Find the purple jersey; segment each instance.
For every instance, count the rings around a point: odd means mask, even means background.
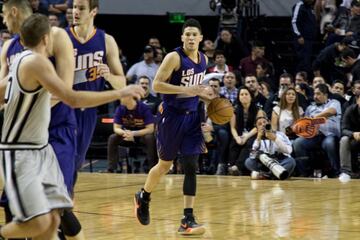
[[[154,116],[152,115],[151,110],[147,105],[140,101],[138,101],[137,104],[136,108],[132,110],[128,110],[125,106],[121,105],[117,107],[114,117],[114,123],[121,125],[124,129],[133,130],[137,130],[144,129],[146,125],[150,124],[155,122]]]
[[[106,64],[106,55],[105,32],[99,29],[94,29],[93,35],[86,42],[82,43],[79,41],[73,27],[65,29],[67,32],[73,44],[75,53],[75,73],[74,84],[73,88],[76,90],[99,91],[104,91],[105,82],[104,78],[100,76],[97,70],[97,66],[102,63]]]
[[[207,65],[206,59],[203,53],[199,52],[199,56],[200,60],[198,63],[193,62],[183,51],[182,47],[179,47],[174,50],[179,54],[181,63],[179,70],[173,72],[170,78],[169,83],[174,85],[183,86],[190,86],[197,85],[201,84],[205,74]],[[196,111],[198,106],[199,100],[198,96],[194,97],[190,97],[186,95],[176,94],[164,94],[163,96],[164,106],[165,110],[167,106],[169,106],[182,111]]]
[[[61,126],[65,126],[76,127],[76,121],[73,109],[61,102],[58,103],[58,104],[51,108],[51,119],[49,128],[51,129],[54,127]],[[23,45],[20,42],[20,37],[19,35],[15,35],[12,40],[11,44],[9,46],[7,53],[7,63],[9,67],[10,67],[15,57],[23,51],[24,49]],[[54,63],[54,59],[53,58],[49,59]]]

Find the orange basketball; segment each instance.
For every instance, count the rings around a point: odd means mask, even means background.
[[[228,99],[224,98],[216,98],[212,100],[211,101],[207,108],[207,113],[209,118],[215,123],[221,125],[228,123],[232,117],[234,113],[234,109],[231,103]]]

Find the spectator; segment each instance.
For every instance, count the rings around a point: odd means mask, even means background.
[[[50,26],[55,27],[59,27],[60,25],[60,23],[57,15],[53,14],[49,14],[48,17]]]
[[[33,11],[35,13],[40,13],[46,15],[48,15],[48,5],[46,4],[46,0],[45,2],[40,0],[29,0],[30,3]]]
[[[291,125],[295,122],[301,117],[302,117],[304,113],[303,109],[299,106],[296,92],[294,88],[289,88],[285,90],[280,99],[280,104],[274,107],[273,109],[271,121],[272,130],[277,131],[283,132],[287,135],[289,139],[295,139],[296,135],[291,131]]]
[[[319,132],[314,138],[306,138],[300,137],[295,140],[294,145],[295,154],[299,171],[302,175],[307,176],[311,173],[309,171],[311,166],[310,161],[310,152],[318,150],[319,146],[324,150],[331,167],[330,176],[337,176],[339,173],[339,158],[338,143],[340,135],[340,130],[341,108],[340,103],[336,100],[331,100],[328,98],[329,94],[329,88],[324,84],[319,84],[315,87],[314,96],[315,104],[311,105],[306,109],[305,114],[306,117],[324,117],[327,119],[326,123],[320,125]]]
[[[66,22],[68,27],[74,26],[73,25],[73,8],[69,8],[71,7],[67,8],[66,13]]]
[[[268,83],[266,82],[260,82],[260,87],[259,92],[267,99],[269,99],[273,94],[271,89]]]
[[[292,149],[291,143],[287,136],[283,132],[277,131],[266,130],[265,126],[270,123],[266,117],[262,116],[257,118],[255,122],[256,122],[257,135],[252,147],[253,153],[259,153],[265,154],[269,157],[273,159],[285,169],[288,173],[289,178],[292,174],[296,165],[296,161],[291,157]],[[257,156],[252,156],[247,158],[245,162],[245,166],[252,172],[251,175],[252,179],[262,179],[267,178],[276,179],[271,170],[260,161]]]
[[[245,76],[245,86],[250,90],[254,97],[252,100],[253,100],[257,107],[263,108],[267,100],[260,92],[259,89],[259,84],[257,79],[255,75],[250,75],[252,74]]]
[[[65,16],[66,10],[68,7],[68,5],[67,0],[45,0],[48,6],[48,10],[49,14],[53,14],[57,15],[60,23],[60,26],[65,26],[66,24],[66,20]]]
[[[341,54],[341,58],[345,65],[346,66],[351,68],[351,77],[349,80],[350,82],[358,80],[360,80],[360,60],[353,50],[349,48],[347,48],[343,50]]]
[[[302,83],[295,85],[295,89],[297,93],[302,95],[306,100],[308,102],[312,102],[313,98],[313,91],[311,87],[308,84]]]
[[[258,80],[259,83],[264,82],[265,82],[269,85],[270,89],[269,90],[273,92],[276,92],[278,88],[277,84],[274,80],[274,77],[272,73],[273,69],[273,67],[270,63],[266,62],[262,62],[256,65],[256,76]]]
[[[154,59],[155,65],[156,63],[159,67],[162,62],[164,57],[164,53],[162,48],[158,47],[154,47],[155,49],[156,54],[155,54]]]
[[[140,76],[140,77],[137,83],[144,89],[146,93],[145,92],[144,98],[141,99],[141,103],[142,102],[148,106],[150,108],[153,115],[156,115],[158,110],[158,107],[161,102],[161,101],[159,98],[152,95],[150,93],[151,86],[150,85],[150,79],[146,76]]]
[[[351,3],[351,16],[349,25],[347,29],[346,30],[346,35],[359,35],[360,33],[360,1],[356,0],[353,0]]]
[[[356,104],[356,96],[359,96],[360,94],[360,80],[357,80],[352,83],[351,91],[350,93],[352,94],[350,98],[347,103],[346,102],[343,106],[343,110],[345,111],[347,107],[353,104]]]
[[[223,51],[221,50],[216,50],[214,54],[213,55],[215,61],[215,65],[214,66],[207,69],[207,72],[210,73],[225,73],[230,71],[231,72],[233,71],[233,67],[226,64],[226,59]]]
[[[242,77],[244,77],[248,75],[256,75],[256,71],[257,65],[264,62],[269,63],[264,57],[265,51],[265,47],[262,43],[258,42],[254,42],[251,52],[250,56],[244,58],[240,60],[240,63],[239,68],[241,72]]]
[[[332,97],[330,98],[338,100],[342,106],[347,100],[345,98],[345,83],[340,80],[335,80],[332,85],[331,88]]]
[[[204,53],[208,58],[208,63],[207,67],[209,68],[214,66],[215,62],[215,56],[214,58],[215,49],[215,45],[213,41],[208,39],[207,39],[203,41],[203,45],[202,50]]]
[[[360,151],[360,95],[356,95],[356,103],[347,108],[343,117],[342,122],[342,137],[340,143],[340,161],[341,173],[339,177],[339,181],[345,182],[349,181],[353,172],[353,163],[357,162],[357,157]]]
[[[236,82],[236,78],[234,73],[232,72],[226,72],[224,76],[224,85],[220,90],[220,95],[222,95],[230,101],[231,101],[232,104],[235,105],[238,93],[238,89],[235,86]]]
[[[311,58],[313,51],[313,43],[315,40],[317,29],[316,17],[313,12],[313,5],[316,0],[299,0],[294,6],[292,10],[292,26],[294,38],[294,45],[295,51],[297,55],[297,71],[305,71],[310,74],[311,68]]]
[[[154,61],[154,58],[155,52],[154,48],[148,45],[144,47],[144,52],[143,54],[144,60],[141,61],[131,66],[126,75],[126,76],[128,83],[134,83],[138,80],[140,76],[148,76],[151,81],[152,82],[159,67]],[[154,95],[154,91],[151,91],[151,94]]]
[[[299,71],[301,72],[297,72],[295,76],[295,83],[296,85],[301,83],[308,84],[308,76],[307,72],[303,71]]]
[[[2,47],[5,42],[6,41],[10,39],[11,39],[12,35],[10,33],[7,29],[4,29],[0,30],[0,53],[2,48]]]
[[[235,66],[239,66],[240,61],[243,57],[247,56],[247,51],[243,45],[241,41],[234,37],[232,32],[228,29],[222,29],[220,33],[220,38],[217,40],[216,49],[221,50],[224,52],[228,64],[235,67]]]
[[[229,149],[229,166],[228,171],[230,175],[244,175],[249,174],[244,164],[250,153],[251,147],[256,135],[255,119],[261,115],[264,115],[261,110],[257,107],[254,101],[254,96],[252,92],[246,87],[240,87],[238,97],[238,103],[236,108],[235,113],[230,122],[232,138]]]
[[[119,159],[118,146],[135,146],[140,144],[140,143],[145,145],[146,153],[150,168],[156,164],[156,152],[155,148],[154,125],[155,121],[153,116],[149,107],[143,103],[135,100],[131,97],[124,97],[120,99],[121,105],[116,110],[114,117],[114,134],[111,135],[108,140],[108,172],[116,172]]]

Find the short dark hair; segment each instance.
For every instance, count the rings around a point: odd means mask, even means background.
[[[301,72],[297,72],[296,75],[298,75],[302,77],[307,83],[308,79],[308,75],[306,71],[299,71]]]
[[[343,85],[345,88],[345,83],[341,80],[337,80],[333,81],[333,82],[331,86],[333,86],[337,83],[339,83]]]
[[[50,25],[47,16],[40,14],[33,14],[25,20],[20,29],[20,34],[21,40],[26,47],[33,47],[37,46],[45,35],[50,33]]]
[[[193,18],[189,18],[191,19],[187,19],[183,25],[182,30],[183,33],[184,31],[184,29],[188,27],[195,27],[199,29],[200,33],[202,33],[202,29],[199,21]]]
[[[356,80],[352,82],[351,86],[354,87],[356,83],[357,84],[360,84],[360,79],[358,80]]]
[[[221,83],[220,79],[214,77],[210,79],[209,78],[209,83],[211,81],[215,81],[219,83],[219,87],[221,84]]]
[[[217,59],[215,58],[219,55],[223,55],[225,58],[225,54],[223,50],[217,49],[214,51],[213,58],[213,59]]]
[[[295,83],[294,82],[293,76],[289,73],[282,73],[279,78],[279,80],[282,78],[290,78],[291,83]]]
[[[341,51],[340,56],[340,57],[345,59],[349,57],[353,59],[356,59],[357,57],[354,51],[348,47],[344,48],[343,51]]]
[[[99,8],[99,0],[88,0],[89,5],[89,9],[92,10],[96,8]]]
[[[320,92],[324,94],[329,95],[329,89],[327,85],[325,84],[318,84],[315,88],[315,89],[319,89]]]
[[[29,0],[3,0],[2,3],[2,5],[9,7],[13,7],[14,6],[25,11],[29,13],[32,13],[32,8]]]

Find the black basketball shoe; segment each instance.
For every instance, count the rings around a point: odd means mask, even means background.
[[[205,233],[205,228],[203,225],[196,223],[196,222],[193,216],[186,216],[181,220],[181,224],[178,230],[178,233],[184,235],[201,235]]]
[[[143,225],[148,225],[150,222],[149,205],[150,199],[146,200],[143,197],[143,191],[140,191],[136,193],[134,199],[135,211],[135,215],[140,223]]]

